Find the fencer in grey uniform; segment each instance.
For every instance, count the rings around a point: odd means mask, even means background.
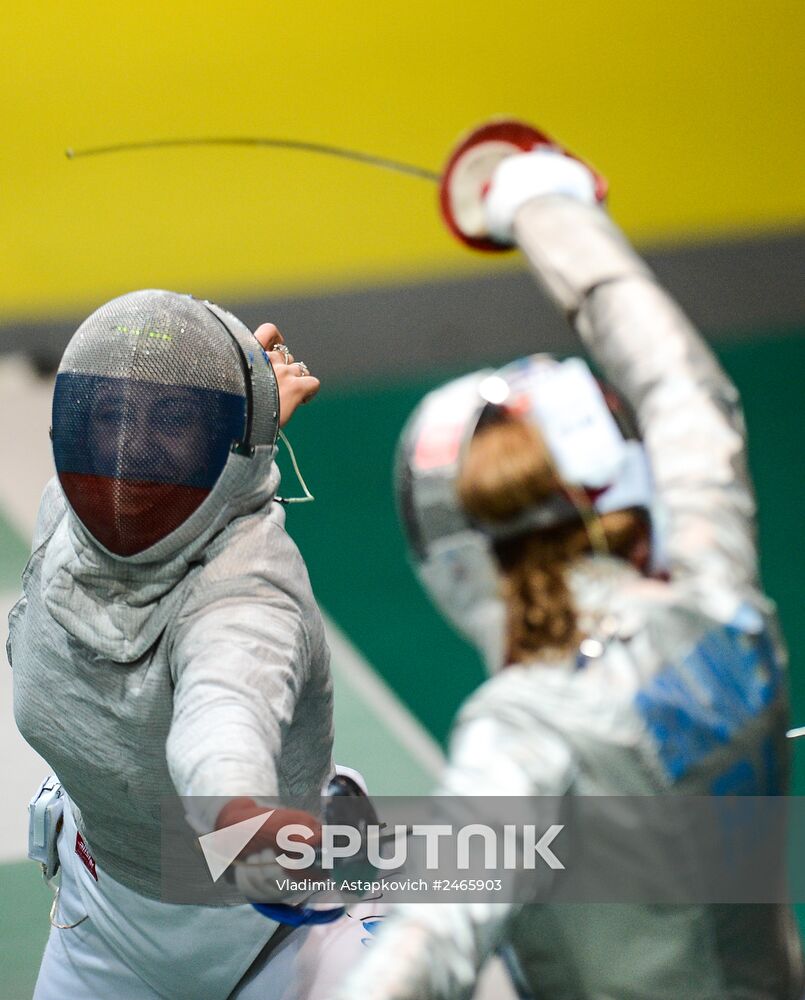
[[[602,393],[575,363],[537,357],[454,381],[426,397],[405,428],[400,449],[400,504],[417,573],[439,609],[481,650],[494,675],[462,707],[452,734],[449,760],[437,792],[446,795],[576,796],[583,795],[781,794],[787,788],[785,653],[778,640],[774,607],[759,589],[753,495],[746,468],[744,427],[737,392],[697,333],[598,204],[587,168],[557,152],[540,150],[507,158],[497,167],[486,202],[487,227],[498,239],[517,243],[549,296],[570,320],[604,377],[634,408],[642,444],[608,426]],[[486,902],[432,905],[412,903],[397,907],[339,999],[400,1000],[471,996],[478,969],[493,950],[507,944],[515,951],[526,994],[558,1000],[614,997],[785,1000],[803,995],[803,973],[798,934],[787,906],[649,906],[551,905],[523,906]],[[584,518],[591,544],[568,568],[566,580],[578,617],[580,641],[564,655],[506,660],[507,611],[501,596],[500,545]],[[564,488],[508,522],[480,523],[463,509],[457,485],[473,436],[493,405],[513,405],[543,440]],[[596,545],[596,520],[617,509],[642,509],[652,522],[654,574]]]
[[[285,527],[274,448],[281,416],[278,382],[292,372],[299,385],[318,384],[303,365],[276,374],[263,344],[235,317],[217,306],[177,293],[150,290],[123,295],[97,310],[78,328],[62,359],[55,385],[52,432],[57,477],[48,484],[42,500],[22,598],[11,611],[8,652],[13,668],[15,717],[22,735],[52,765],[66,792],[64,827],[58,844],[62,867],[62,890],[35,997],[226,998],[279,926],[247,905],[219,907],[166,904],[160,899],[160,804],[165,797],[188,796],[188,812],[198,834],[214,830],[221,798],[268,796],[318,814],[323,784],[332,773],[332,686],[323,626],[302,558]],[[276,966],[259,996],[304,996],[303,984]],[[286,958],[308,933],[300,930],[284,948]],[[289,362],[274,337],[274,365]]]

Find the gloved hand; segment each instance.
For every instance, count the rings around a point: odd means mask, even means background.
[[[316,872],[309,869],[294,871],[285,868],[278,863],[277,856],[284,852],[277,847],[277,835],[280,829],[292,824],[300,825],[311,831],[310,836],[293,834],[289,839],[318,848],[321,842],[321,822],[306,811],[290,809],[275,809],[263,825],[244,848],[231,870],[231,876],[238,890],[250,900],[269,903],[278,902],[294,904],[305,898],[306,892],[291,893],[278,889],[278,880],[315,877]],[[219,813],[216,823],[216,830],[228,827],[266,812],[266,807],[258,805],[252,798],[243,797],[230,800]]]
[[[249,901],[266,904],[282,903],[291,906],[295,906],[303,902],[309,895],[308,891],[293,892],[278,888],[285,879],[300,880],[315,877],[317,873],[309,869],[302,871],[290,871],[282,867],[277,861],[277,852],[268,847],[236,861],[230,870],[232,879],[239,892]]]
[[[326,873],[321,870],[322,825],[318,819],[303,810],[276,807],[244,848],[230,870],[230,877],[240,892],[250,901],[268,904],[280,903],[294,905],[303,901],[308,894],[302,891],[294,893],[279,889],[277,883],[289,879],[302,882],[333,877],[332,867]],[[380,822],[367,795],[362,775],[351,769],[341,767],[325,788],[324,820],[329,825],[344,824],[362,829]],[[293,833],[288,840],[311,846],[317,853],[316,867],[293,870],[283,867],[276,858],[284,852],[277,844],[277,835],[282,828],[292,824],[306,827],[310,835]],[[221,810],[216,821],[216,830],[229,827],[267,812],[267,807],[258,805],[253,798],[241,797],[230,800]],[[360,852],[356,857],[337,861],[336,868],[341,877],[372,879],[376,873],[367,863],[364,853]]]
[[[513,225],[517,211],[530,200],[541,196],[554,194],[565,195],[591,205],[596,204],[596,187],[594,174],[579,161],[553,149],[539,148],[530,152],[508,156],[495,169],[484,203],[486,221],[489,234],[496,242],[509,245],[514,242]]]

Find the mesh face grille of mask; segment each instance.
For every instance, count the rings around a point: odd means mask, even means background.
[[[126,557],[147,549],[175,530],[201,505],[221,474],[233,442],[242,439],[247,418],[244,375],[236,344],[202,302],[172,292],[142,291],[120,297],[98,309],[79,328],[69,344],[59,368],[53,402],[53,450],[58,477],[70,505],[92,536],[110,551]]]

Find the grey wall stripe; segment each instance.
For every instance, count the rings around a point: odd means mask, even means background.
[[[315,372],[328,379],[351,381],[367,376],[404,375],[418,370],[499,361],[538,349],[567,353],[575,345],[563,321],[542,298],[522,265],[512,256],[513,266],[495,274],[428,281],[312,295],[223,303],[252,327],[269,318],[281,327],[298,358],[307,360]],[[805,230],[749,238],[714,240],[693,245],[645,249],[645,255],[663,282],[707,335],[714,339],[728,335],[733,337],[805,323]],[[69,337],[82,317],[78,316],[55,322],[34,321],[0,325],[0,351],[25,351],[44,368],[54,368]]]

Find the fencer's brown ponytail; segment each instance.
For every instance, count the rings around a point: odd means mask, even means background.
[[[576,648],[581,638],[577,614],[567,582],[567,570],[578,557],[592,549],[591,532],[582,519],[550,530],[532,531],[494,545],[502,575],[503,594],[508,614],[507,663],[517,663],[536,658],[565,655]],[[546,448],[535,427],[501,412],[494,421],[486,424],[477,430],[461,468],[458,483],[459,497],[470,517],[484,522],[507,522],[562,487]],[[626,557],[645,527],[644,519],[634,511],[619,511],[601,516],[597,525],[611,553]]]

